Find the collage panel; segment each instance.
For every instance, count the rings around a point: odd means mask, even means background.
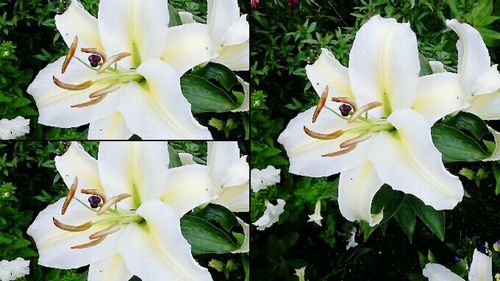
[[[487,0],[475,1],[336,1],[318,0],[252,1],[251,25],[252,81],[251,222],[251,258],[252,280],[407,280],[411,281],[500,280],[500,132],[500,76],[497,65],[499,59],[500,2]]]

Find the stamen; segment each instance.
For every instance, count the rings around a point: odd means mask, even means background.
[[[382,106],[382,103],[378,102],[372,102],[363,106],[354,112],[348,120],[348,123],[352,123],[353,122],[364,113],[367,112],[372,109]]]
[[[82,108],[91,106],[97,104],[103,100],[106,96],[106,94],[104,94],[96,98],[86,102],[78,104],[72,105],[71,108]]]
[[[90,221],[84,223],[80,225],[76,226],[69,225],[62,223],[54,217],[53,218],[53,224],[60,229],[63,230],[71,232],[81,232],[86,230],[92,227],[93,223]]]
[[[114,224],[116,225],[112,225],[100,231],[94,233],[89,236],[89,240],[90,238],[91,240],[99,238],[103,236],[107,236],[108,235],[116,232],[121,229],[121,226],[118,224]]]
[[[93,195],[99,196],[102,200],[103,202],[103,204],[105,204],[107,200],[105,195],[96,189],[81,189],[81,192],[82,194]]]
[[[67,209],[68,208],[71,201],[74,197],[77,188],[78,182],[78,177],[75,177],[75,178],[69,190],[62,207],[61,211],[61,215],[63,215],[66,213]]]
[[[103,204],[97,213],[97,215],[101,215],[108,209],[113,205],[127,198],[131,197],[131,195],[126,193],[125,193],[113,197],[109,199],[106,203],[107,204]]]
[[[342,116],[347,117],[351,111],[352,110],[352,106],[349,106],[351,105],[343,103],[345,104],[343,104],[339,106],[339,110]]]
[[[111,85],[109,86],[94,92],[89,95],[90,98],[97,98],[103,95],[106,95],[117,90],[122,86],[119,85]]]
[[[57,77],[53,76],[53,82],[60,88],[72,91],[77,91],[84,90],[90,87],[93,83],[91,80],[86,81],[80,84],[71,84],[65,83],[58,79]]]
[[[103,241],[105,240],[106,236],[101,236],[100,238],[93,240],[87,243],[82,244],[70,247],[72,249],[82,249],[91,247],[95,246],[99,244]]]
[[[98,74],[101,74],[105,72],[112,64],[121,60],[126,57],[131,56],[131,54],[127,52],[122,52],[124,53],[120,53],[109,58],[106,62],[102,64],[98,71]]]
[[[81,52],[85,53],[96,54],[100,56],[102,58],[103,62],[103,63],[107,61],[107,57],[104,52],[96,48],[81,48]]]
[[[342,130],[338,130],[328,134],[317,133],[317,132],[312,131],[305,126],[303,128],[305,133],[309,136],[316,139],[325,140],[330,140],[335,139],[339,137],[343,134],[343,131]]]
[[[65,58],[64,62],[62,66],[61,73],[64,74],[68,67],[70,62],[74,55],[78,44],[78,36],[75,35],[75,37]]]
[[[96,54],[93,54],[89,56],[88,59],[89,62],[92,67],[97,67],[101,61],[102,60],[101,56],[100,56]]]
[[[325,157],[333,157],[343,155],[348,153],[355,149],[357,145],[355,144],[354,144],[349,147],[341,150],[330,153],[328,153],[320,156]]]
[[[312,118],[312,123],[315,123],[318,117],[320,112],[321,112],[325,105],[328,94],[329,89],[328,86],[326,86],[319,100],[316,108]]]
[[[350,105],[354,111],[357,111],[358,108],[357,105],[354,100],[351,99],[346,97],[332,97],[332,101],[340,103],[345,103]]]
[[[341,149],[342,148],[346,148],[349,147],[353,145],[357,145],[357,144],[369,139],[372,135],[368,133],[364,133],[366,134],[361,134],[353,138],[347,140],[343,142],[339,145]]]

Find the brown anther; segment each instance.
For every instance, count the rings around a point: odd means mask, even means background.
[[[100,231],[94,233],[89,236],[89,239],[94,240],[92,239],[97,239],[103,236],[106,236],[113,233],[117,232],[122,227],[118,224],[114,224],[116,225],[112,225]]]
[[[101,199],[103,204],[105,204],[107,200],[105,195],[96,189],[81,189],[81,192],[82,194],[93,195],[99,196]]]
[[[75,35],[74,39],[67,54],[66,55],[64,62],[62,66],[61,73],[64,74],[75,53],[78,43],[78,36]]]
[[[354,100],[351,99],[346,97],[332,97],[331,100],[335,102],[341,103],[345,103],[350,105],[352,107],[353,111],[357,111],[358,109],[357,105]]]
[[[107,60],[107,57],[104,52],[99,49],[95,48],[81,48],[81,52],[85,53],[94,54],[98,54],[102,59],[102,60],[104,64]]]
[[[91,106],[97,104],[103,100],[106,96],[106,94],[104,94],[94,99],[92,99],[86,102],[78,104],[72,105],[71,108],[83,108]]]
[[[71,84],[65,83],[58,79],[57,77],[53,76],[53,82],[60,88],[72,91],[77,91],[84,90],[92,86],[93,82],[90,80],[84,82],[80,84]]]
[[[86,230],[90,228],[94,224],[90,221],[86,222],[80,225],[75,226],[69,225],[62,223],[54,217],[53,218],[53,224],[60,229],[63,230],[71,232],[81,232]]]
[[[112,64],[117,62],[129,56],[131,56],[131,54],[127,52],[123,52],[115,55],[111,57],[104,63],[101,66],[98,70],[98,74],[101,74],[105,72]]]
[[[99,244],[103,241],[105,240],[106,236],[101,236],[100,238],[93,240],[87,243],[82,244],[70,247],[72,249],[83,249],[95,246]]]
[[[101,215],[108,209],[113,205],[127,198],[131,197],[131,195],[126,193],[111,197],[106,203],[102,205],[100,209],[98,210],[97,215]]]
[[[89,97],[93,99],[93,98],[97,98],[103,95],[106,95],[119,89],[120,87],[120,85],[111,85],[109,86],[94,92],[89,95]]]
[[[343,134],[343,131],[342,130],[338,130],[328,134],[324,134],[315,132],[310,130],[310,129],[305,126],[303,128],[305,133],[309,136],[316,139],[325,140],[330,140],[335,139],[339,137]]]
[[[371,136],[371,134],[367,133],[369,134],[361,134],[353,138],[347,140],[343,142],[339,145],[341,149],[342,148],[346,148],[349,147],[353,145],[357,145],[357,144],[369,139]]]
[[[364,113],[367,112],[372,109],[382,106],[382,103],[380,102],[371,102],[363,106],[354,112],[348,120],[348,123],[352,123]]]
[[[67,209],[68,208],[71,201],[74,197],[75,193],[77,189],[78,183],[78,177],[75,177],[75,178],[69,190],[62,207],[61,211],[61,215],[63,215],[66,213]]]
[[[323,157],[333,157],[346,154],[350,152],[355,149],[357,145],[355,144],[353,145],[352,145],[347,148],[337,151],[334,152],[321,155]]]
[[[317,104],[317,106],[313,115],[312,119],[312,123],[315,123],[320,113],[324,107],[328,96],[328,92],[329,90],[328,86],[326,86]]]

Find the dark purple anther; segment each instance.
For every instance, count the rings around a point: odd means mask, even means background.
[[[100,202],[101,202],[101,198],[98,196],[93,195],[88,198],[88,202],[89,202],[91,207],[93,208],[97,208]]]
[[[298,6],[299,2],[299,0],[288,0],[288,3],[289,7],[293,9],[294,8],[297,6]]]
[[[489,256],[489,254],[484,244],[482,244],[478,246],[477,249],[480,252],[484,254]]]
[[[352,107],[348,104],[344,104],[340,105],[339,109],[341,113],[342,116],[348,116],[350,112],[352,109]]]
[[[101,56],[100,56],[96,54],[93,54],[88,57],[89,62],[92,67],[97,67],[99,63],[101,60]]]

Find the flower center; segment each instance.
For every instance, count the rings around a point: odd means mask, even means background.
[[[89,221],[77,226],[65,224],[53,217],[53,222],[55,226],[62,230],[70,232],[82,232],[95,227],[97,231],[89,235],[89,242],[83,244],[72,246],[71,249],[79,249],[88,248],[97,245],[103,241],[107,236],[120,230],[122,226],[132,223],[141,223],[144,219],[133,210],[124,210],[118,207],[117,203],[132,196],[125,193],[107,199],[105,195],[96,189],[81,189],[80,192],[89,196],[88,201],[90,207],[85,203],[74,196],[78,187],[78,178],[76,177],[67,194],[61,210],[61,215],[65,215],[70,203],[75,200],[89,210],[95,213],[100,219],[93,221]]]
[[[94,80],[88,80],[78,84],[72,84],[66,83],[53,76],[53,82],[60,88],[71,91],[80,91],[85,90],[93,86],[100,88],[89,94],[89,101],[71,106],[73,108],[83,108],[97,104],[103,100],[107,95],[117,90],[126,83],[133,82],[139,82],[144,79],[135,69],[125,69],[118,66],[117,62],[132,55],[129,53],[125,52],[114,55],[108,58],[104,52],[95,48],[81,48],[81,52],[90,54],[88,58],[89,64],[77,57],[75,57],[79,62],[98,74],[98,78]],[[67,68],[74,57],[78,44],[78,36],[76,36],[65,58],[61,71],[62,75],[66,72]]]
[[[322,155],[322,157],[332,157],[345,154],[355,149],[358,144],[368,139],[375,134],[381,131],[390,131],[395,128],[384,118],[375,119],[368,116],[368,111],[383,105],[379,102],[372,102],[362,106],[359,108],[355,101],[345,97],[331,97],[333,102],[341,103],[338,112],[326,106],[326,101],[328,97],[329,88],[326,86],[317,104],[317,106],[312,118],[312,123],[315,123],[319,115],[325,107],[327,109],[337,117],[347,121],[346,128],[329,133],[321,133],[315,132],[304,126],[304,132],[311,137],[320,140],[331,140],[336,139],[344,135],[349,134],[354,136],[339,144],[340,150]]]

